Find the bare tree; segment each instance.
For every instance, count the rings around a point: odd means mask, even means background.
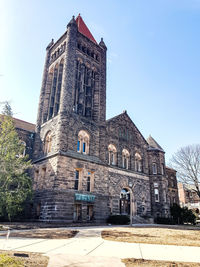
[[[173,156],[171,160],[171,161],[173,168],[177,170],[178,178],[181,181],[185,184],[193,185],[193,191],[195,191],[199,197],[200,199],[200,144],[195,144],[197,145],[191,145],[184,147],[180,148]]]

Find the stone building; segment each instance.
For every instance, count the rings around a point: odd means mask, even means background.
[[[33,153],[33,146],[35,134],[35,124],[30,123],[25,121],[14,118],[14,122],[15,126],[16,129],[20,139],[24,145],[24,154],[25,154],[29,155],[30,159],[32,159]]]
[[[32,158],[34,165],[34,198],[33,217],[43,221],[64,221],[68,222],[81,221],[87,221],[104,222],[110,214],[131,214],[135,220],[142,218],[147,218],[161,216],[169,216],[170,209],[170,197],[168,186],[167,170],[165,164],[165,152],[151,136],[146,141],[126,111],[106,121],[106,53],[107,49],[103,37],[98,44],[79,14],[75,20],[74,16],[68,24],[65,32],[56,42],[52,41],[47,47],[38,111]]]
[[[168,181],[168,190],[170,205],[171,207],[174,204],[180,205],[179,200],[178,187],[176,175],[176,170],[172,169],[173,168],[166,167],[166,174]]]
[[[29,155],[29,158],[32,159],[33,155],[33,148],[35,133],[35,124],[30,123],[16,118],[13,118],[14,125],[22,144],[24,145],[24,149],[23,154]],[[5,115],[0,114],[0,123],[1,121]]]

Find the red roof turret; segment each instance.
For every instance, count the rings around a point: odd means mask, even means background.
[[[97,43],[93,36],[84,22],[80,14],[79,14],[76,19],[76,22],[78,27],[78,31],[84,35],[96,44],[97,44]]]

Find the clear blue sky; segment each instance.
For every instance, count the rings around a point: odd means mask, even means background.
[[[81,14],[85,22],[98,42],[102,36],[108,48],[107,61],[107,118],[117,115],[126,109],[128,113],[146,139],[150,133],[164,149],[168,160],[179,147],[189,144],[199,143],[200,123],[200,87],[200,0],[107,0],[96,1],[92,0],[57,0],[0,0],[0,7],[0,89],[0,101],[9,100],[11,104],[16,117],[31,122],[35,124],[45,55],[45,49],[52,37],[56,40],[64,33],[67,24],[73,15]]]

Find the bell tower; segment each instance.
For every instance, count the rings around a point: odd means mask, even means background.
[[[37,125],[38,130],[42,124],[49,121],[60,113],[75,113],[81,116],[97,122],[104,122],[106,115],[106,51],[107,49],[102,38],[99,44],[96,41],[81,17],[79,13],[76,19],[73,17],[69,23],[68,23],[66,32],[59,38],[57,42],[52,41],[47,48],[40,99],[39,103]]]

